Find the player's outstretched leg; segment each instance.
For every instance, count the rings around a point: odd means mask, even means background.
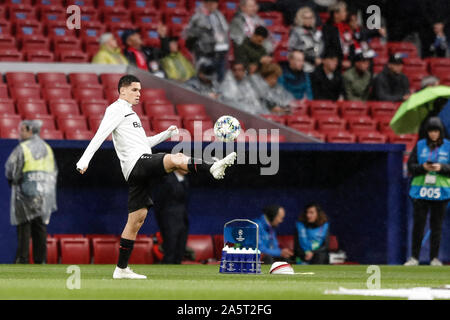
[[[192,173],[198,173],[202,172],[209,173],[216,179],[223,179],[225,174],[225,169],[230,166],[233,165],[237,157],[236,152],[232,152],[224,158],[213,163],[208,163],[203,160],[189,157],[181,153],[173,154],[167,154],[164,158],[164,167],[167,172],[170,172],[179,169]]]

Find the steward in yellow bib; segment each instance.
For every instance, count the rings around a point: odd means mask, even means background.
[[[20,142],[10,155],[5,165],[5,174],[11,187],[10,221],[12,226],[17,226],[18,237],[18,245],[15,263],[29,263],[29,239],[32,238],[33,248],[33,259],[35,263],[45,263],[46,255],[46,244],[47,232],[46,227],[49,223],[51,214],[57,209],[56,200],[56,191],[57,169],[53,152],[50,146],[39,137],[40,129],[42,122],[38,120],[23,120],[20,125]]]

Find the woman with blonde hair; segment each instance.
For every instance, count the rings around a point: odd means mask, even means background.
[[[304,72],[313,72],[315,67],[321,63],[320,57],[323,51],[324,47],[322,36],[322,32],[316,28],[316,18],[313,10],[308,7],[302,7],[297,12],[294,23],[295,26],[291,29],[288,42],[288,47],[289,51],[297,50],[305,53],[305,59]]]

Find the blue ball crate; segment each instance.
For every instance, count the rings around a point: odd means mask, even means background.
[[[226,274],[261,274],[261,269],[260,252],[258,248],[259,225],[252,221],[247,219],[235,219],[228,222],[224,225],[224,246],[223,248],[219,272]]]

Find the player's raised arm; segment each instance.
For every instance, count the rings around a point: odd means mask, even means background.
[[[91,141],[80,159],[76,165],[77,170],[82,174],[87,170],[90,161],[95,153],[99,148],[104,141],[120,123],[124,118],[123,112],[118,108],[112,107],[108,107],[97,131],[95,135]]]
[[[178,134],[179,132],[178,128],[176,126],[172,125],[166,130],[148,138],[148,142],[150,147],[152,147],[172,137],[173,136]]]

